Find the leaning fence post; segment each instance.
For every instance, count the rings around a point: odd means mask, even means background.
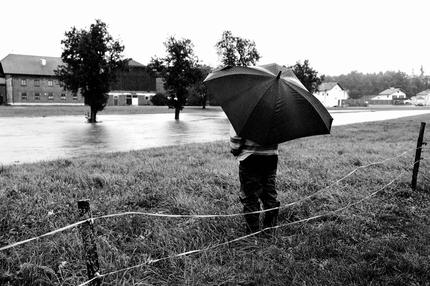
[[[413,173],[412,176],[411,187],[414,191],[416,189],[417,179],[421,157],[421,154],[423,142],[424,132],[426,123],[425,122],[421,122],[421,125],[417,142],[417,146],[414,163]]]
[[[89,201],[87,200],[78,201],[79,216],[80,220],[84,220],[88,219],[88,221],[80,225],[79,230],[80,231],[83,243],[87,268],[87,273],[89,280],[95,278],[99,273],[99,263],[96,242],[95,244],[95,239],[93,223],[91,219],[92,218]],[[98,286],[102,283],[100,279],[94,279],[89,285]]]

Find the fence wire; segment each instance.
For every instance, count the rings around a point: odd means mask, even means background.
[[[47,233],[1,247],[0,246],[0,251],[6,250],[26,243],[59,233],[88,222],[92,223],[96,220],[104,219],[123,216],[135,215],[139,215],[155,217],[174,218],[212,218],[235,217],[242,216],[245,214],[259,214],[274,210],[287,208],[301,203],[309,199],[338,184],[342,181],[351,176],[359,170],[367,168],[371,166],[383,164],[387,162],[401,157],[417,149],[403,152],[401,154],[379,161],[360,166],[354,169],[339,179],[333,182],[327,186],[313,193],[294,202],[284,205],[278,207],[245,213],[223,214],[194,215],[174,214],[153,213],[145,212],[135,212],[137,211],[118,213],[100,216],[79,221]]]
[[[266,228],[254,233],[239,237],[229,241],[217,244],[203,248],[195,250],[191,250],[186,252],[181,253],[156,259],[148,259],[143,263],[128,267],[113,271],[103,274],[96,273],[95,277],[77,286],[82,286],[87,285],[95,280],[104,278],[104,277],[127,271],[138,268],[165,260],[177,258],[193,254],[205,252],[219,247],[228,245],[233,243],[239,241],[255,236],[268,231],[280,228],[311,221],[338,213],[361,203],[369,199],[385,189],[403,176],[407,171],[402,171],[399,175],[377,190],[357,201],[349,204],[343,207],[336,210],[319,215],[314,216],[304,219],[288,223]]]

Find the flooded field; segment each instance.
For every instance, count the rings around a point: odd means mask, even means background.
[[[180,121],[173,120],[172,114],[101,115],[97,118],[102,122],[95,124],[87,124],[83,116],[21,117],[0,117],[0,164],[11,164],[80,156],[97,153],[125,151],[173,145],[205,142],[219,140],[227,140],[229,127],[228,121],[223,112],[217,111],[208,112],[182,113]],[[331,111],[334,121],[332,126],[397,118],[408,116],[430,113],[430,110],[389,110],[373,111],[353,110],[348,112],[336,111]]]

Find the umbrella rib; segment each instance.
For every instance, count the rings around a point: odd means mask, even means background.
[[[320,117],[320,118],[324,118],[324,116],[321,111],[317,106],[316,107],[313,101],[315,100],[311,97],[307,96],[309,98],[311,98],[311,100],[308,100],[309,104],[314,108]],[[301,94],[300,89],[293,84],[291,84],[287,81],[284,81],[289,87],[293,89],[300,94]],[[329,124],[330,126],[326,126],[328,130],[330,130],[331,123],[333,120],[333,119],[330,115],[331,121]],[[311,92],[308,93],[311,95],[313,95],[309,93]],[[323,121],[325,124],[324,120]]]
[[[220,71],[209,74],[204,80],[204,82],[208,82],[211,81],[228,76],[242,75],[253,76],[258,76],[273,77],[277,75],[275,75],[269,71],[265,69],[258,68],[244,67],[238,67],[236,66],[224,71]]]
[[[271,82],[269,82],[267,87],[260,98],[256,103],[254,107],[253,106],[253,110],[248,116],[248,117],[245,122],[249,121],[248,120],[252,115],[254,111],[256,106],[260,103],[268,92],[275,84],[277,81],[277,79],[275,77],[274,80]],[[269,127],[266,131],[266,133],[264,136],[264,138],[266,138],[268,133],[269,133],[270,129]],[[273,122],[274,114],[273,112],[270,121],[271,124]],[[276,103],[275,101],[275,105],[276,107]],[[246,124],[245,125],[246,127]]]
[[[271,128],[268,130],[268,134],[269,132],[271,133],[273,132],[272,129],[275,123],[275,120],[277,113],[276,114],[277,106],[279,106],[281,99],[280,95],[279,97],[278,95],[275,100],[274,105],[272,110],[274,110],[271,117],[270,124]],[[279,78],[277,78],[276,81],[277,83],[279,80]],[[275,83],[274,81],[274,83],[273,86]]]

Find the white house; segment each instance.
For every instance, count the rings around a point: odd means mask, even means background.
[[[406,94],[398,88],[394,88],[392,87],[381,92],[376,96],[371,98],[371,100],[385,100],[390,101],[394,99],[406,98]]]
[[[415,96],[411,97],[412,104],[419,106],[430,106],[430,88],[419,93]]]
[[[347,91],[343,89],[343,88],[339,83],[335,82],[326,82],[319,85],[317,90],[318,91],[314,93],[314,96],[326,107],[328,107],[341,106],[342,102],[342,100],[345,100],[349,98]]]

